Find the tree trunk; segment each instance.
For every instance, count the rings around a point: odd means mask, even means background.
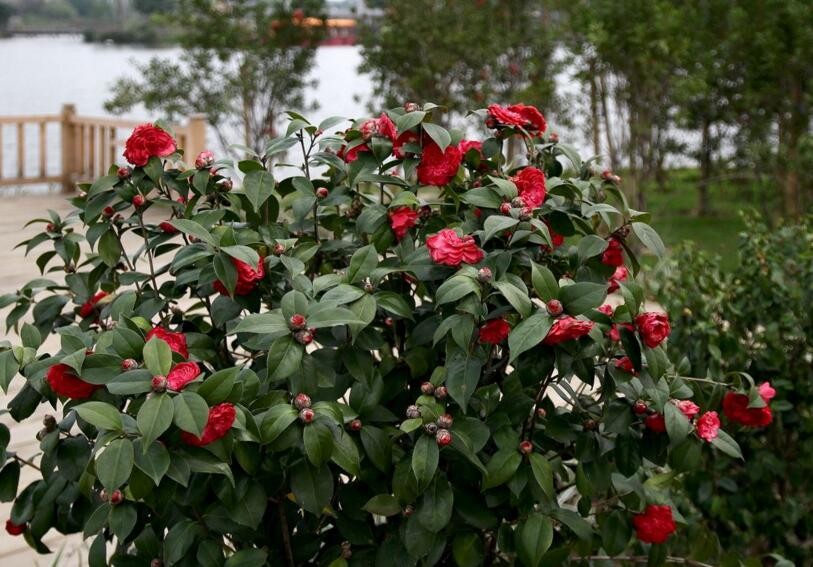
[[[600,142],[600,125],[598,107],[598,88],[596,76],[596,66],[594,61],[591,61],[589,70],[590,78],[590,101],[591,123],[593,150],[594,155],[598,155],[601,153]]]
[[[600,99],[604,124],[604,129],[610,162],[610,165],[613,170],[617,169],[619,165],[618,157],[612,135],[612,131],[610,125],[610,119],[607,100],[608,92],[604,73],[599,73]]]
[[[697,214],[701,217],[708,216],[710,212],[710,204],[709,187],[712,171],[711,128],[711,122],[708,118],[704,118],[703,122],[700,155],[700,178],[698,186],[698,207]]]
[[[786,128],[784,130],[784,144],[779,144],[783,151],[780,158],[784,164],[783,181],[783,204],[786,217],[796,219],[800,216],[801,208],[798,168],[800,138],[805,125],[805,119],[800,115],[803,104],[803,96],[801,86],[798,79],[792,80],[791,91],[792,110],[787,120]]]

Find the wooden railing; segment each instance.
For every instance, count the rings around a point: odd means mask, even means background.
[[[111,165],[118,163],[124,164],[125,160],[121,157],[125,140],[134,127],[141,122],[135,121],[79,116],[74,105],[65,104],[60,115],[18,116],[0,116],[0,187],[60,184],[64,191],[72,191],[77,183],[90,181],[104,174]],[[173,130],[179,147],[185,150],[186,159],[193,160],[198,153],[206,148],[206,119],[204,115],[196,114],[189,117],[185,124],[174,126]],[[4,171],[4,150],[10,146],[16,155],[15,166],[8,172]],[[3,136],[13,132],[11,144],[5,144]],[[28,137],[34,130],[36,142]]]

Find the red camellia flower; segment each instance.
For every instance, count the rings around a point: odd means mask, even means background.
[[[235,258],[231,258],[232,263],[235,267],[237,271],[237,281],[234,292],[235,295],[242,296],[249,294],[254,290],[258,282],[263,279],[265,275],[264,262],[261,256],[256,269],[252,267],[247,263]],[[214,288],[223,295],[228,295],[228,291],[225,286],[219,281],[214,282]]]
[[[716,411],[711,411],[705,413],[698,418],[695,425],[698,436],[705,441],[710,442],[718,436],[718,432],[720,428],[720,420]]]
[[[27,528],[25,524],[20,525],[16,524],[10,519],[8,519],[5,524],[5,528],[8,533],[13,536],[17,536],[23,534]]]
[[[463,154],[457,146],[449,146],[442,152],[437,144],[432,141],[424,145],[420,161],[417,170],[418,181],[424,185],[431,185],[440,186],[448,184],[455,176],[462,162]]]
[[[103,298],[108,296],[108,292],[100,291],[94,295],[80,307],[79,314],[82,318],[86,318],[90,316],[95,312],[97,303]]]
[[[628,269],[624,266],[618,266],[608,282],[608,293],[612,293],[616,291],[620,288],[620,282],[623,282],[627,280],[629,274]]]
[[[550,346],[556,345],[570,340],[574,340],[586,335],[592,330],[594,323],[588,320],[580,320],[570,316],[566,316],[556,320],[543,341],[543,344]]]
[[[517,187],[518,191],[518,195],[524,202],[526,207],[537,208],[544,202],[546,195],[546,191],[545,176],[543,172],[535,167],[530,166],[524,168],[516,175],[511,178]]]
[[[767,405],[760,407],[755,407],[749,408],[749,395],[732,392],[727,392],[723,399],[722,405],[724,414],[729,420],[747,427],[759,428],[769,425],[772,421],[772,412],[768,404],[775,395],[775,389],[771,387],[770,383],[764,382],[758,386],[759,395]]]
[[[654,348],[660,344],[669,336],[671,329],[667,315],[663,313],[649,312],[638,315],[635,319],[635,323],[642,338],[647,347]]]
[[[350,148],[343,147],[337,152],[337,156],[344,160],[347,163],[351,163],[357,159],[359,153],[366,152],[370,151],[369,147],[365,144],[361,144]]]
[[[685,415],[685,417],[691,420],[692,419],[699,414],[700,410],[699,406],[690,400],[681,400],[676,402],[675,403],[676,407]]]
[[[413,227],[415,226],[419,217],[419,213],[408,206],[401,206],[389,210],[388,213],[391,228],[398,240],[402,239],[409,231]]]
[[[395,144],[397,136],[397,128],[387,114],[382,112],[378,119],[370,119],[363,123],[359,129],[363,137],[367,140],[374,136],[386,137]]]
[[[647,416],[644,421],[646,427],[652,431],[658,433],[665,433],[666,429],[665,418],[663,414],[659,413],[655,413]]]
[[[603,252],[601,262],[606,265],[618,267],[624,265],[624,259],[623,255],[624,251],[621,242],[616,238],[609,238],[607,249]]]
[[[659,505],[649,504],[643,513],[634,515],[633,520],[637,538],[644,543],[659,544],[664,543],[676,529],[676,525],[673,518],[671,507],[667,505]]]
[[[195,380],[201,373],[200,367],[194,362],[184,362],[176,365],[172,368],[166,378],[169,389],[176,391],[180,391],[189,383]]]
[[[625,372],[629,374],[637,374],[637,372],[635,371],[633,363],[629,357],[625,356],[615,360],[614,364],[616,368]]]
[[[487,321],[479,329],[479,342],[488,344],[497,345],[504,341],[509,335],[511,328],[508,322],[502,318],[498,318]]]
[[[58,395],[66,398],[75,399],[84,399],[90,397],[96,389],[101,387],[84,381],[79,377],[71,367],[61,363],[50,367],[47,372],[46,379],[52,391]]]
[[[597,308],[596,309],[597,311],[604,314],[609,317],[612,317],[614,314],[614,309],[612,305],[608,304],[604,304]]]
[[[236,418],[236,411],[234,405],[230,403],[222,403],[210,408],[207,422],[200,438],[188,432],[181,432],[181,437],[184,442],[190,445],[199,447],[207,445],[220,439],[226,435],[231,428]]]
[[[632,324],[626,323],[620,324],[613,324],[609,332],[608,331],[608,336],[612,341],[617,342],[621,341],[621,333],[620,329],[625,328],[631,331],[635,329]]]
[[[398,159],[404,159],[410,153],[404,150],[404,146],[408,144],[419,145],[419,135],[413,131],[409,130],[400,134],[393,143],[393,155]]]
[[[505,107],[493,104],[488,107],[489,117],[493,119],[498,125],[505,126],[519,126],[530,132],[540,135],[544,133],[547,127],[546,121],[544,117],[536,107],[522,104],[515,104]]]
[[[473,237],[469,235],[461,237],[452,229],[447,228],[442,230],[426,239],[426,243],[431,257],[434,263],[457,267],[462,263],[475,264],[483,260],[484,252],[476,244]]]
[[[174,332],[168,331],[160,327],[156,327],[147,333],[146,340],[147,341],[154,337],[162,340],[170,346],[171,350],[179,354],[184,358],[188,358],[189,355],[186,338],[184,334],[179,332]]]
[[[123,154],[128,162],[136,166],[145,166],[151,157],[164,157],[169,155],[176,151],[177,147],[176,143],[172,136],[164,130],[148,123],[137,126],[125,143],[125,149]]]

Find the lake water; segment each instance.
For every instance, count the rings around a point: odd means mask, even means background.
[[[134,63],[143,63],[155,56],[177,59],[180,51],[176,48],[149,48],[83,43],[81,36],[36,36],[0,39],[0,54],[4,75],[0,92],[0,115],[58,114],[64,103],[74,103],[80,115],[100,116],[105,114],[103,104],[110,96],[111,85],[119,78],[136,75]],[[318,84],[307,92],[306,99],[319,105],[318,110],[306,113],[314,122],[332,115],[355,117],[367,115],[371,80],[357,71],[361,59],[359,47],[325,47],[318,49],[312,76]],[[7,128],[3,138],[5,175],[15,168],[14,132]],[[575,84],[564,69],[554,78],[560,91],[573,92]],[[568,135],[580,145],[579,129],[557,128],[555,117],[548,115],[549,123],[566,140]],[[142,108],[136,108],[121,117],[138,120],[147,120],[156,118]],[[58,149],[49,147],[49,173],[58,171]],[[36,134],[32,129],[29,139],[30,155],[36,155]],[[36,159],[30,159],[27,168],[33,175],[37,167]],[[58,145],[57,135],[48,134],[53,146]]]

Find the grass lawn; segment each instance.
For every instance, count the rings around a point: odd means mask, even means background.
[[[695,169],[674,169],[669,172],[665,188],[661,190],[654,186],[649,189],[646,195],[647,201],[647,210],[652,213],[652,225],[659,232],[668,248],[686,240],[694,241],[699,248],[721,255],[723,266],[732,267],[736,265],[738,235],[745,227],[739,215],[740,210],[758,208],[759,204],[751,189],[738,184],[721,182],[712,184],[710,189],[712,213],[706,217],[697,217],[696,212],[698,199],[697,182],[700,173]]]

